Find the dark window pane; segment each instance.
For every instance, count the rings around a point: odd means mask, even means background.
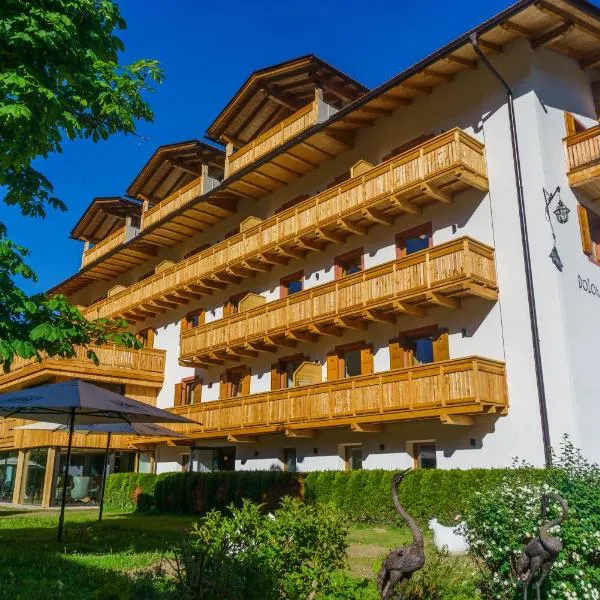
[[[300,279],[296,280],[291,280],[287,282],[287,289],[288,295],[291,295],[299,292],[302,291],[302,281],[303,280]]]
[[[347,447],[347,460],[348,470],[362,470],[362,447]]]
[[[411,238],[407,238],[405,242],[406,254],[408,255],[419,251],[425,249],[429,247],[429,239],[430,239],[428,234],[423,234],[423,235]]]
[[[345,377],[357,376],[361,374],[361,354],[360,349],[357,349],[346,352],[345,357]]]
[[[297,472],[297,459],[296,448],[284,448],[284,467],[287,472]]]
[[[231,374],[231,397],[236,397],[241,395],[242,391],[242,372],[235,372]]]
[[[422,338],[418,338],[414,340],[415,348],[415,359],[418,364],[425,364],[433,362],[433,342],[431,337],[426,337]]]
[[[417,460],[419,467],[424,469],[437,467],[436,453],[436,448],[435,444],[418,444],[417,447]]]
[[[355,259],[357,260],[346,263],[345,267],[343,268],[345,275],[350,275],[361,272],[362,268],[360,259]]]

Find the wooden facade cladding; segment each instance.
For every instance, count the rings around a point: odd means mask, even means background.
[[[453,129],[375,167],[364,174],[306,200],[179,263],[85,309],[85,317],[94,318],[121,315],[133,322],[167,311],[166,306],[188,303],[189,299],[211,293],[213,289],[226,287],[230,283],[237,283],[257,272],[269,270],[274,264],[285,264],[292,259],[303,259],[307,252],[322,251],[328,243],[344,243],[350,235],[365,234],[373,224],[392,224],[400,214],[420,214],[423,206],[433,202],[450,203],[455,193],[468,189],[488,190],[483,144],[458,129]]]
[[[282,431],[291,436],[303,429],[343,426],[358,427],[362,424],[437,418],[445,422],[452,422],[452,415],[504,414],[508,405],[506,388],[505,367],[503,363],[479,357],[470,357],[393,370],[296,388],[290,388],[238,398],[170,409],[199,423],[188,425],[174,425],[178,430],[194,438],[214,438],[244,434],[248,435]]]
[[[564,141],[569,185],[579,190],[592,201],[600,201],[600,124],[584,131],[567,136]]]
[[[226,166],[225,170],[227,177],[251,164],[256,160],[274,150],[281,145],[324,119],[327,115],[319,119],[320,114],[327,105],[315,101],[302,108],[251,141],[226,158]]]
[[[282,345],[288,346],[296,341],[311,341],[321,334],[339,333],[345,328],[358,328],[371,321],[394,322],[395,316],[403,313],[424,315],[427,306],[437,305],[456,307],[460,297],[472,295],[495,301],[497,291],[493,249],[469,238],[461,238],[372,268],[246,311],[184,331],[181,336],[181,358],[183,363],[201,366],[229,359],[234,360]]]
[[[0,391],[4,392],[13,389],[37,384],[51,377],[82,378],[92,381],[102,381],[123,384],[130,384],[143,387],[160,388],[164,378],[166,351],[146,348],[138,350],[108,345],[93,348],[101,364],[96,366],[86,355],[86,348],[78,348],[75,358],[46,358],[39,362],[34,359],[15,358],[10,371],[0,377]]]

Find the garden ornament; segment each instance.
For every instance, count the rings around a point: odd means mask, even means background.
[[[549,500],[554,499],[562,506],[562,513],[558,518],[545,522],[540,528],[538,537],[534,538],[527,544],[517,562],[517,569],[519,577],[523,584],[523,600],[527,600],[529,587],[534,577],[538,578],[535,583],[537,600],[540,600],[540,590],[544,581],[549,574],[555,561],[563,546],[561,540],[551,535],[549,530],[565,521],[568,515],[568,503],[559,495],[551,491],[542,495],[542,519],[545,518]]]
[[[382,600],[402,600],[406,586],[412,575],[423,567],[425,563],[424,542],[422,532],[416,522],[405,510],[401,505],[398,498],[397,488],[410,469],[394,474],[392,481],[392,494],[395,507],[398,513],[406,523],[412,533],[413,543],[409,545],[392,550],[385,559],[378,574],[377,583],[380,596]]]
[[[434,537],[434,544],[439,551],[446,550],[451,555],[464,555],[468,553],[469,549],[469,545],[466,539],[460,532],[464,526],[464,523],[460,523],[459,525],[452,527],[442,525],[435,517],[428,522],[429,528],[433,531]]]

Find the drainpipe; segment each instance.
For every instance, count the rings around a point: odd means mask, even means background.
[[[546,396],[542,364],[537,313],[534,290],[529,242],[524,199],[521,164],[520,159],[516,126],[513,92],[509,85],[492,64],[479,47],[477,32],[470,35],[471,44],[482,62],[503,87],[507,96],[507,100],[515,177],[523,255],[525,268],[526,284],[531,330],[535,369],[538,393],[539,407],[545,459],[546,468],[552,467],[552,457]]]

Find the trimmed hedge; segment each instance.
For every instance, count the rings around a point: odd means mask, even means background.
[[[214,509],[221,510],[232,503],[240,507],[243,498],[264,504],[269,511],[277,508],[283,496],[301,496],[301,477],[296,474],[274,471],[236,472],[187,473],[139,474],[135,473],[113,474],[108,477],[105,496],[105,508],[110,511],[145,511],[154,509],[162,512],[183,513],[204,513]]]
[[[537,483],[548,478],[549,472],[542,469],[482,469],[460,470],[422,469],[410,473],[399,487],[399,499],[411,515],[423,522],[435,517],[450,525],[456,516],[462,514],[467,506],[475,497],[475,492],[489,489],[498,485],[506,477]],[[304,483],[305,501],[311,503],[330,502],[343,510],[350,520],[361,522],[387,522],[399,518],[394,508],[391,493],[391,481],[394,471],[374,470],[362,470],[347,472],[314,472],[306,474]]]
[[[265,504],[268,510],[275,509],[283,496],[303,496],[307,503],[331,503],[343,510],[350,520],[362,522],[388,522],[397,519],[391,496],[391,478],[394,472],[381,470],[329,471],[298,474],[275,471],[249,471],[205,473],[121,474],[109,475],[105,498],[107,511],[145,511],[153,509],[163,512],[182,513],[204,513],[212,509],[222,510],[232,503],[239,507],[243,498]],[[418,470],[411,473],[400,486],[399,496],[402,503],[413,516],[423,522],[435,516],[442,522],[451,523],[457,515],[461,515],[475,496],[475,492],[490,489],[506,478],[535,483],[544,481],[550,473],[542,469],[472,469],[468,470]]]

